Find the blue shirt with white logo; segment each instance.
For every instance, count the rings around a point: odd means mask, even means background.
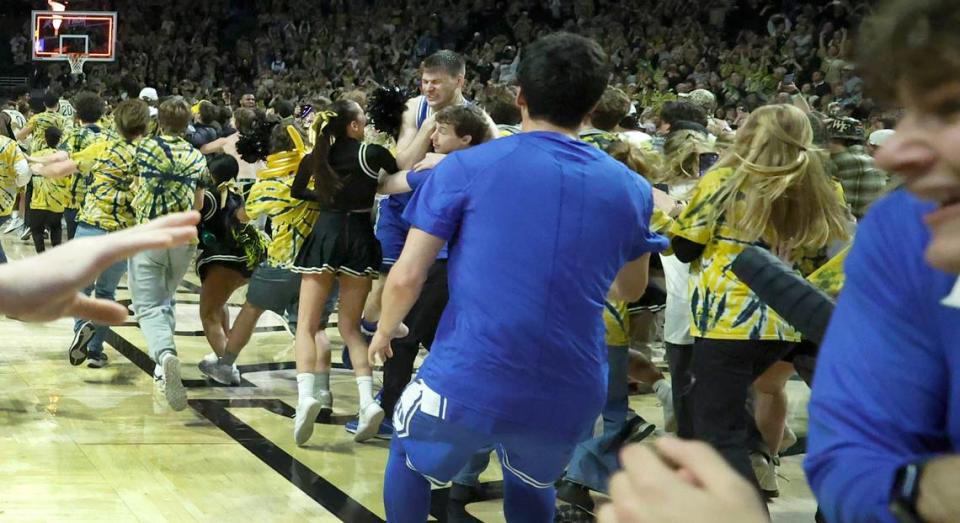
[[[574,138],[551,132],[531,132],[500,139],[451,154],[422,179],[403,215],[413,226],[449,242],[448,280],[450,296],[429,355],[418,376],[445,398],[487,416],[519,423],[560,437],[581,438],[600,412],[606,393],[604,326],[602,319],[604,298],[623,264],[666,247],[668,240],[651,232],[649,223],[653,206],[651,188],[645,180],[603,152]]]

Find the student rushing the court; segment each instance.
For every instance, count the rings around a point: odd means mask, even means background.
[[[610,69],[606,55],[595,41],[562,32],[542,38],[525,50],[518,72],[524,132],[450,155],[427,175],[413,196],[403,216],[412,224],[406,243],[386,282],[380,325],[370,347],[371,360],[391,357],[390,337],[415,302],[438,251],[449,241],[449,298],[430,354],[394,411],[395,434],[387,467],[384,496],[389,521],[427,521],[431,484],[449,481],[478,450],[492,445],[498,451],[504,472],[505,516],[514,521],[552,521],[555,510],[555,482],[569,461],[573,448],[590,433],[605,401],[603,302],[608,291],[618,299],[635,299],[645,290],[649,254],[666,248],[665,239],[649,231],[653,203],[650,187],[644,180],[605,153],[579,141],[576,132],[605,89]]]

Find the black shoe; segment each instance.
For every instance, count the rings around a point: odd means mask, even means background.
[[[638,416],[638,420],[630,427],[630,431],[623,444],[637,443],[645,439],[654,433],[656,429],[656,426],[644,420]]]
[[[470,486],[452,483],[449,493],[449,499],[463,504],[468,504],[483,499],[484,491],[481,486]]]
[[[88,351],[87,347],[95,332],[95,326],[89,321],[84,321],[77,330],[68,351],[68,358],[71,365],[76,366],[80,365],[87,359]]]
[[[87,363],[88,368],[94,368],[98,369],[107,366],[108,362],[108,357],[102,352],[98,354],[89,354],[87,359],[88,365]]]
[[[588,513],[592,514],[595,508],[595,504],[588,488],[584,486],[562,478],[558,483],[557,488],[557,499],[561,501]]]
[[[557,508],[556,514],[554,520],[555,523],[592,523],[596,520],[594,514],[572,505],[564,505]]]

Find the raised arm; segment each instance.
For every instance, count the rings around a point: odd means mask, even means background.
[[[418,104],[415,98],[407,102],[407,108],[404,113],[401,131],[397,143],[397,154],[396,159],[399,169],[410,169],[430,151],[430,137],[436,126],[435,118],[429,117],[418,131],[416,124]]]

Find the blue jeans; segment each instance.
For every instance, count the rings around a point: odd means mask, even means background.
[[[114,264],[102,272],[95,281],[82,290],[83,294],[89,296],[93,293],[97,299],[115,300],[116,289],[122,277],[126,271],[127,265],[125,260]],[[104,336],[110,327],[103,325],[95,324],[95,333],[88,345],[89,355],[98,355],[102,353]],[[105,230],[82,223],[78,225],[76,238],[100,236],[108,234]],[[74,329],[75,333],[86,320],[75,319]]]
[[[618,455],[620,448],[616,441],[627,420],[629,403],[628,394],[628,347],[608,346],[608,385],[607,400],[602,413],[604,423],[602,435],[580,443],[575,450],[565,477],[569,481],[585,486],[597,492],[607,492],[607,480],[613,472],[619,468]]]
[[[193,259],[196,250],[195,246],[190,245],[167,249],[152,250],[139,253],[129,259],[128,284],[131,292],[134,311],[153,361],[159,364],[164,353],[169,352],[176,355],[174,339],[175,321],[174,299],[176,290],[183,279]]]

